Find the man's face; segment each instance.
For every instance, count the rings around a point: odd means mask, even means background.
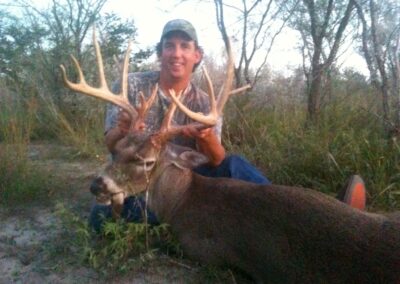
[[[181,79],[185,79],[191,76],[193,69],[194,65],[200,62],[201,58],[201,53],[196,46],[194,41],[189,38],[186,34],[179,32],[174,32],[169,36],[162,41],[161,64],[161,71],[171,79],[177,80]]]

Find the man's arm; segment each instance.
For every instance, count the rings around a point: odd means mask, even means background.
[[[213,128],[209,128],[201,130],[198,130],[195,128],[190,127],[185,129],[183,133],[186,136],[195,138],[198,146],[198,150],[209,158],[209,164],[215,167],[219,165],[224,160],[225,156],[225,150],[220,141],[219,137],[215,133]]]

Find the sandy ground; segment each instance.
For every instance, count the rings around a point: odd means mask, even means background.
[[[69,263],[70,259],[60,251],[55,249],[63,239],[60,220],[56,212],[55,202],[44,202],[47,204],[28,204],[24,206],[0,208],[0,284],[5,283],[202,283],[209,282],[202,277],[199,267],[195,265],[181,263],[166,256],[147,266],[141,267],[122,275],[117,275],[110,278],[105,278],[97,271],[85,266],[73,262]],[[60,202],[70,205],[74,211],[84,218],[88,216],[90,207],[93,201],[88,189],[90,182],[101,167],[101,161],[68,159],[70,149],[66,147],[44,144],[35,144],[30,147],[29,154],[31,160],[39,167],[43,167],[65,184],[68,191],[57,197],[49,196],[49,200],[53,198]],[[212,281],[213,282],[233,283],[237,282],[233,276],[230,280]]]

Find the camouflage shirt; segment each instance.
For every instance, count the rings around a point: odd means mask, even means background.
[[[128,79],[128,95],[130,103],[136,106],[140,105],[139,92],[141,91],[147,99],[151,95],[151,91],[153,87],[159,80],[160,73],[157,71],[149,71],[151,72],[130,73]],[[190,83],[180,98],[183,104],[193,111],[208,114],[210,110],[209,98],[207,94],[192,83]],[[147,131],[157,131],[160,127],[165,113],[171,102],[169,98],[163,92],[159,87],[157,96],[147,115],[145,120]],[[107,107],[105,125],[105,129],[106,131],[115,126],[116,126],[118,115],[120,108],[114,105],[110,104]],[[177,108],[173,118],[172,123],[176,125],[185,125],[193,122],[193,120],[188,117]],[[173,141],[174,143],[196,149],[195,139],[181,136],[177,136]],[[221,139],[222,118],[220,118],[217,124],[214,128],[216,135]],[[113,83],[112,91],[115,93],[120,93],[120,82]]]

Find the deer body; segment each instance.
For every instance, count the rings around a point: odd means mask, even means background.
[[[301,188],[272,185],[258,185],[242,181],[224,178],[209,178],[198,175],[189,170],[171,164],[162,169],[158,169],[159,175],[152,177],[149,190],[149,206],[161,221],[170,224],[185,252],[192,259],[213,265],[235,267],[244,271],[262,283],[315,283],[323,281],[330,283],[398,283],[400,279],[400,220],[382,215],[368,213],[352,208],[333,198],[313,190]]]

